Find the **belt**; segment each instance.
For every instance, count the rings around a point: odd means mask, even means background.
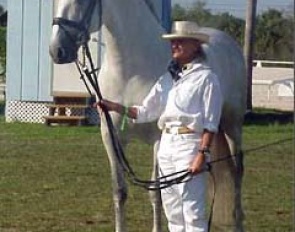
[[[173,127],[169,128],[164,128],[163,132],[169,134],[191,134],[195,133],[195,131],[187,127]]]

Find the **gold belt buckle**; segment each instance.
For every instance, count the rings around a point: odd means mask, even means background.
[[[180,129],[179,127],[178,133],[181,134],[189,134],[194,133],[194,131],[186,127],[181,127]]]
[[[170,129],[170,133],[175,135],[179,134],[179,127],[171,127],[173,128],[168,128]]]
[[[165,133],[170,134],[178,134],[179,132],[179,128],[177,127],[172,127],[170,128],[165,128],[164,131]]]
[[[171,128],[165,128],[165,133],[177,135],[178,134],[191,134],[195,132],[189,128],[185,127],[173,127]]]

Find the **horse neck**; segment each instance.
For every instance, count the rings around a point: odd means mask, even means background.
[[[154,55],[153,49],[157,49],[164,42],[159,39],[164,31],[154,14],[150,10],[150,9],[146,4],[144,0],[115,0],[111,1],[107,0],[103,2],[103,14],[102,18],[104,26],[103,29],[103,38],[107,48],[106,51],[106,55],[110,54],[120,59],[120,63],[126,57],[142,55],[147,56]]]
[[[102,68],[100,72],[100,86],[105,97],[128,104],[140,103],[147,93],[157,78],[164,73],[170,54],[169,49],[169,45],[160,38],[163,30],[156,18],[150,11],[143,0],[104,0],[103,7],[102,21],[103,25],[102,30],[103,43],[105,44],[105,50]]]

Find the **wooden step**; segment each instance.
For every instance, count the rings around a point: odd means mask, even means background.
[[[90,105],[79,104],[47,104],[46,106],[50,108],[76,108],[81,109],[90,107],[88,106]]]
[[[92,96],[89,93],[79,92],[62,91],[61,91],[54,91],[52,94],[53,97],[70,98],[89,98]]]
[[[55,104],[75,104],[82,105],[82,104],[86,105],[93,96],[89,95],[88,93],[70,92],[65,92],[61,91],[63,92],[53,92],[52,97],[53,95],[53,100]]]
[[[82,125],[86,124],[87,118],[86,116],[43,116],[44,120],[45,118],[45,123],[48,127],[49,126],[54,123],[59,124],[76,125]]]
[[[60,105],[87,105],[88,103],[88,102],[87,98],[70,98],[58,97],[54,97],[53,104]]]

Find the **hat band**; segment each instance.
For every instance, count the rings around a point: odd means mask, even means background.
[[[199,34],[195,31],[180,30],[176,30],[178,31],[174,31],[171,33],[175,34],[179,35],[177,34],[182,35],[195,35]]]

